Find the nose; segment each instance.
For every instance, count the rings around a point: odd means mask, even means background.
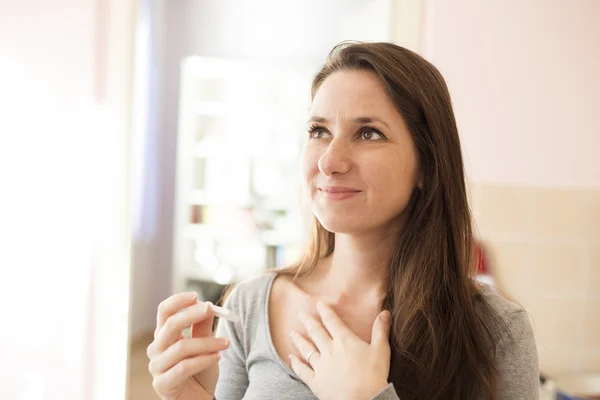
[[[333,139],[329,144],[326,150],[319,159],[318,163],[318,167],[321,173],[322,173],[326,176],[331,176],[335,174],[346,174],[351,168],[351,162],[350,149],[341,142]]]

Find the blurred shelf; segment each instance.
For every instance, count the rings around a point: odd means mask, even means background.
[[[233,206],[243,208],[248,208],[252,206],[252,203],[248,199],[240,198],[245,196],[229,196],[215,195],[203,190],[193,190],[189,192],[186,203],[190,205],[198,205],[221,206]]]
[[[261,233],[261,242],[268,246],[286,246],[293,245],[297,244],[300,240],[296,237],[291,237],[280,232],[272,230],[268,230]]]
[[[236,275],[233,280],[255,273],[258,266],[271,267],[284,258],[288,248],[298,243],[297,235],[288,232],[290,223],[284,219],[300,206],[296,186],[288,183],[297,178],[291,172],[299,162],[305,127],[304,117],[310,102],[309,88],[315,66],[295,63],[270,64],[247,60],[223,59],[193,56],[182,60],[181,69],[177,157],[173,230],[173,292],[184,291],[191,280],[227,281],[229,265]],[[214,258],[214,265],[224,266],[214,273],[204,270],[195,260],[198,249]],[[277,227],[277,231],[271,230],[262,231],[253,225],[253,218],[260,227]],[[229,216],[227,207],[235,208]],[[236,225],[239,211],[239,229]],[[206,223],[193,225],[192,221]]]
[[[211,238],[220,241],[227,241],[246,240],[252,235],[244,234],[238,234],[236,230],[226,227],[219,227],[206,224],[188,224],[183,229],[183,237],[186,239],[202,239]]]
[[[206,224],[189,224],[184,227],[182,236],[186,239],[205,239],[210,238],[219,241],[230,241],[247,240],[251,238],[257,239],[266,246],[287,246],[296,244],[300,241],[298,237],[292,237],[284,233],[273,230],[265,230],[258,233],[254,236],[247,234],[236,234],[236,231],[228,227],[219,227]]]
[[[197,115],[206,116],[223,117],[237,115],[241,114],[235,110],[236,109],[224,102],[220,101],[204,101],[195,106],[193,112]]]
[[[189,192],[187,199],[186,204],[190,205],[211,206],[227,206],[247,209],[254,208],[260,208],[264,210],[289,212],[298,208],[293,201],[287,199],[277,198],[272,198],[264,200],[255,199],[254,202],[247,198],[240,198],[243,197],[217,195],[211,194],[204,190],[193,190]]]
[[[193,157],[202,159],[207,158],[235,159],[240,156],[229,151],[222,150],[211,144],[208,144],[201,142],[193,144],[190,152]],[[259,154],[253,154],[245,153],[244,156],[248,161],[255,162],[268,162],[283,165],[287,165],[296,164],[298,160],[291,160],[284,154],[280,154],[276,152],[268,152],[264,151]]]
[[[221,101],[204,101],[197,104],[193,110],[194,114],[201,116],[216,117],[226,117],[254,119],[255,120],[260,119],[262,120],[272,118],[289,118],[288,113],[274,110],[272,107],[266,107],[259,108],[254,104],[252,108],[247,105]]]

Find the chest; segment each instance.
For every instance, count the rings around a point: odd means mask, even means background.
[[[278,301],[272,301],[269,305],[269,325],[272,342],[281,360],[289,365],[289,355],[293,354],[303,359],[305,355],[300,354],[294,345],[289,335],[292,329],[308,338],[306,331],[301,321],[298,320],[297,316],[300,310],[321,323],[321,319],[315,305],[319,299],[306,296],[298,293],[288,292],[283,296],[279,296]],[[376,307],[370,309],[366,307],[362,309],[345,309],[338,307],[334,309],[339,316],[352,332],[365,342],[370,342],[373,322],[380,311]]]
[[[294,378],[281,368],[275,362],[267,360],[260,360],[248,370],[249,384],[244,393],[243,400],[318,400],[308,386],[300,380]]]

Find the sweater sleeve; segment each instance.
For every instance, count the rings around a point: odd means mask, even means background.
[[[498,400],[522,399],[533,400],[539,399],[539,370],[537,350],[533,332],[527,313],[522,309],[511,314],[507,321],[508,328],[510,333],[501,339],[497,346],[496,363],[499,372],[498,383]]]
[[[242,301],[239,291],[239,286],[236,286],[230,293],[225,302],[224,307],[233,311],[241,318],[241,321],[236,323],[220,318],[218,322],[216,334],[217,337],[224,337],[228,339],[230,343],[229,348],[222,352],[221,358],[219,361],[219,376],[215,392],[215,398],[219,400],[242,399],[248,387],[249,382],[246,365],[247,354],[244,345],[243,329],[245,317]]]

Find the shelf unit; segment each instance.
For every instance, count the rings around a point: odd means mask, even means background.
[[[271,64],[240,60],[199,57],[189,57],[183,61],[181,70],[176,189],[175,197],[173,261],[173,291],[195,290],[199,282],[226,284],[251,276],[262,270],[287,264],[298,255],[303,242],[300,209],[300,153],[305,136],[305,122],[310,100],[309,88],[314,66]]]

